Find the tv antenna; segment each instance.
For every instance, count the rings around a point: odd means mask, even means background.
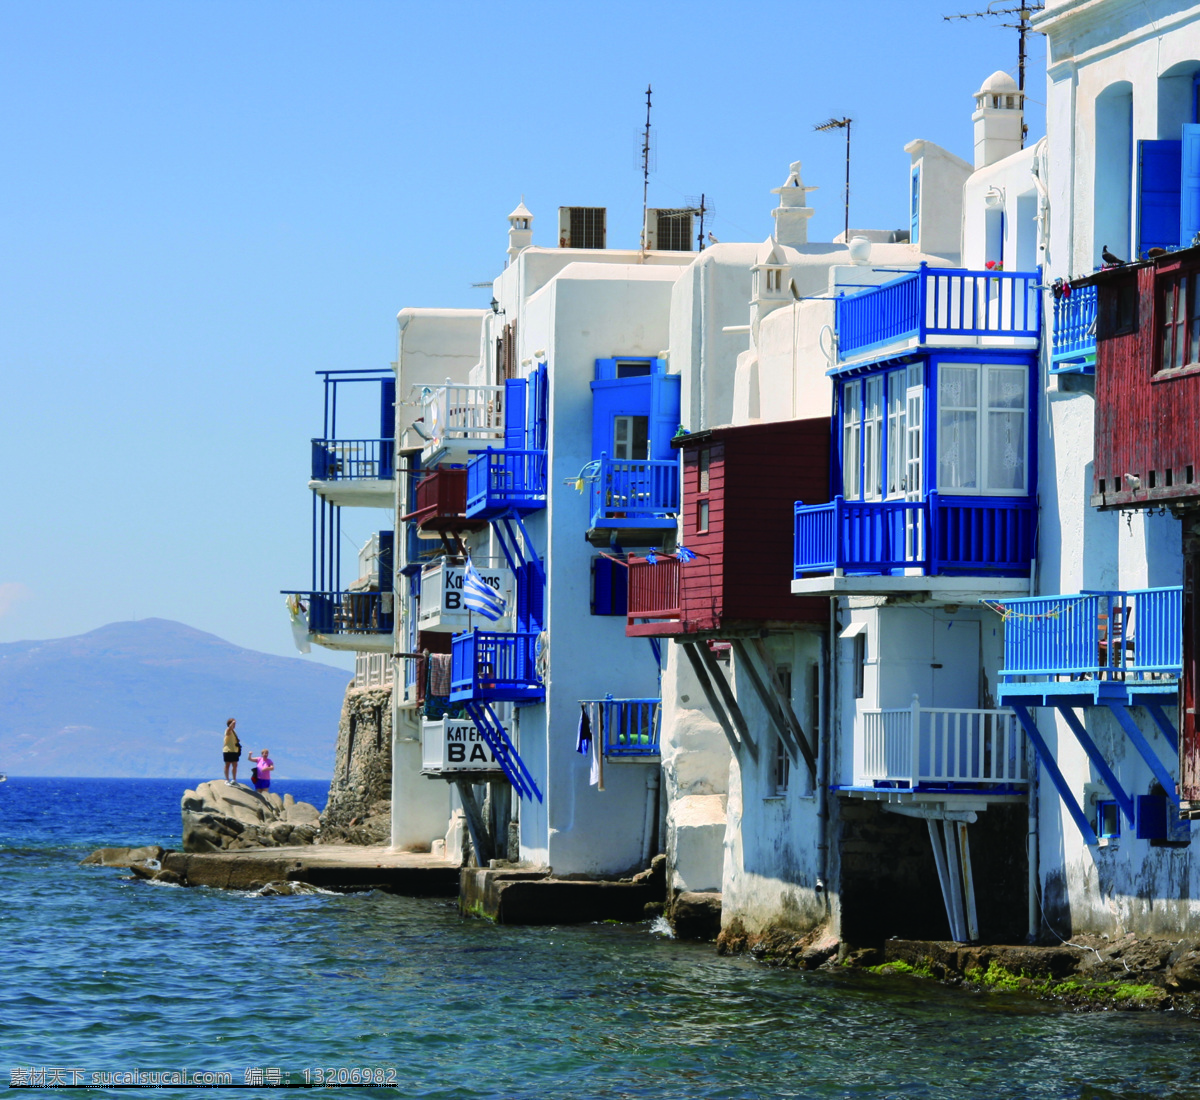
[[[836,129],[845,129],[846,135],[845,205],[844,243],[849,244],[849,205],[850,183],[850,165],[851,147],[850,143],[852,118],[845,117],[841,119],[831,118],[813,128],[817,131],[830,131]]]
[[[1032,16],[1044,8],[1044,0],[1021,0],[1018,6],[1000,7],[1007,0],[990,0],[986,10],[948,15],[943,17],[944,21],[966,20],[992,18],[1001,18],[1014,15],[1018,17],[1018,23],[1005,22],[1000,24],[1003,28],[1018,30],[1018,86],[1023,98],[1025,89],[1025,73],[1027,53],[1027,35],[1033,33],[1028,23]],[[1021,138],[1022,148],[1028,128],[1023,122]]]
[[[705,224],[707,219],[710,224],[715,220],[716,212],[715,204],[707,198],[706,194],[702,193],[698,196],[688,196],[685,200],[688,209],[680,213],[690,213],[698,218],[697,251],[703,251],[705,247]]]
[[[646,119],[641,148],[642,158],[643,187],[642,226],[640,236],[642,259],[645,260],[646,244],[646,217],[648,206],[648,185],[650,170],[651,144],[651,99],[652,87],[648,84],[646,91]]]

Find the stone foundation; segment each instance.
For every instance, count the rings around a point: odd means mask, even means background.
[[[391,707],[391,686],[355,687],[352,682],[346,692],[339,724],[336,752],[327,805],[321,816],[320,844],[388,845],[391,838],[392,720]]]

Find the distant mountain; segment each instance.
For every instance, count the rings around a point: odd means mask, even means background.
[[[192,778],[222,775],[221,746],[227,717],[235,717],[245,752],[270,748],[278,778],[327,779],[332,772],[340,709],[349,674],[329,666],[245,649],[180,623],[160,618],[110,624],[83,635],[61,639],[0,644],[0,770],[19,775],[110,777],[139,776]],[[249,774],[244,755],[238,777]]]

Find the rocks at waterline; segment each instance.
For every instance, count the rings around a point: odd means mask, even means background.
[[[319,844],[388,845],[391,838],[392,690],[390,686],[356,687],[352,681],[346,692],[340,719],[334,765],[326,807],[321,816],[322,830]]]
[[[166,849],[156,845],[134,847],[105,847],[97,849],[81,861],[81,865],[95,865],[118,868],[129,868],[134,863],[161,860]]]
[[[282,797],[272,792],[259,792],[240,785],[229,786],[222,781],[211,781],[199,785],[198,789],[185,791],[181,801],[184,852],[209,852],[232,851],[255,848],[308,845],[314,842],[320,826],[320,815],[312,804],[295,801],[290,794]]]

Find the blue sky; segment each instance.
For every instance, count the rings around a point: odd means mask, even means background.
[[[815,208],[809,238],[826,241],[841,230],[844,139],[812,128],[832,115],[853,117],[852,225],[883,228],[906,226],[907,141],[926,137],[970,160],[972,93],[994,69],[1016,70],[1016,35],[992,22],[944,23],[945,0],[844,0],[840,3],[419,4],[394,2],[70,2],[7,0],[0,8],[0,256],[0,433],[10,458],[0,495],[0,641],[68,636],[117,620],[155,616],[180,620],[257,650],[294,654],[280,591],[309,583],[308,440],[321,432],[321,389],[314,370],[385,367],[395,354],[395,313],[404,306],[484,306],[490,292],[471,288],[503,267],[508,214],[522,195],[535,216],[535,244],[552,244],[558,205],[607,205],[611,246],[636,246],[642,193],[636,150],[647,82],[653,85],[657,159],[649,203],[667,206],[704,191],[717,208],[711,231],[722,240],[761,240],[771,232],[771,191],[800,158]],[[1029,74],[1031,139],[1044,133],[1044,42],[1033,36]],[[372,530],[371,517],[344,511],[344,529],[358,542]]]

